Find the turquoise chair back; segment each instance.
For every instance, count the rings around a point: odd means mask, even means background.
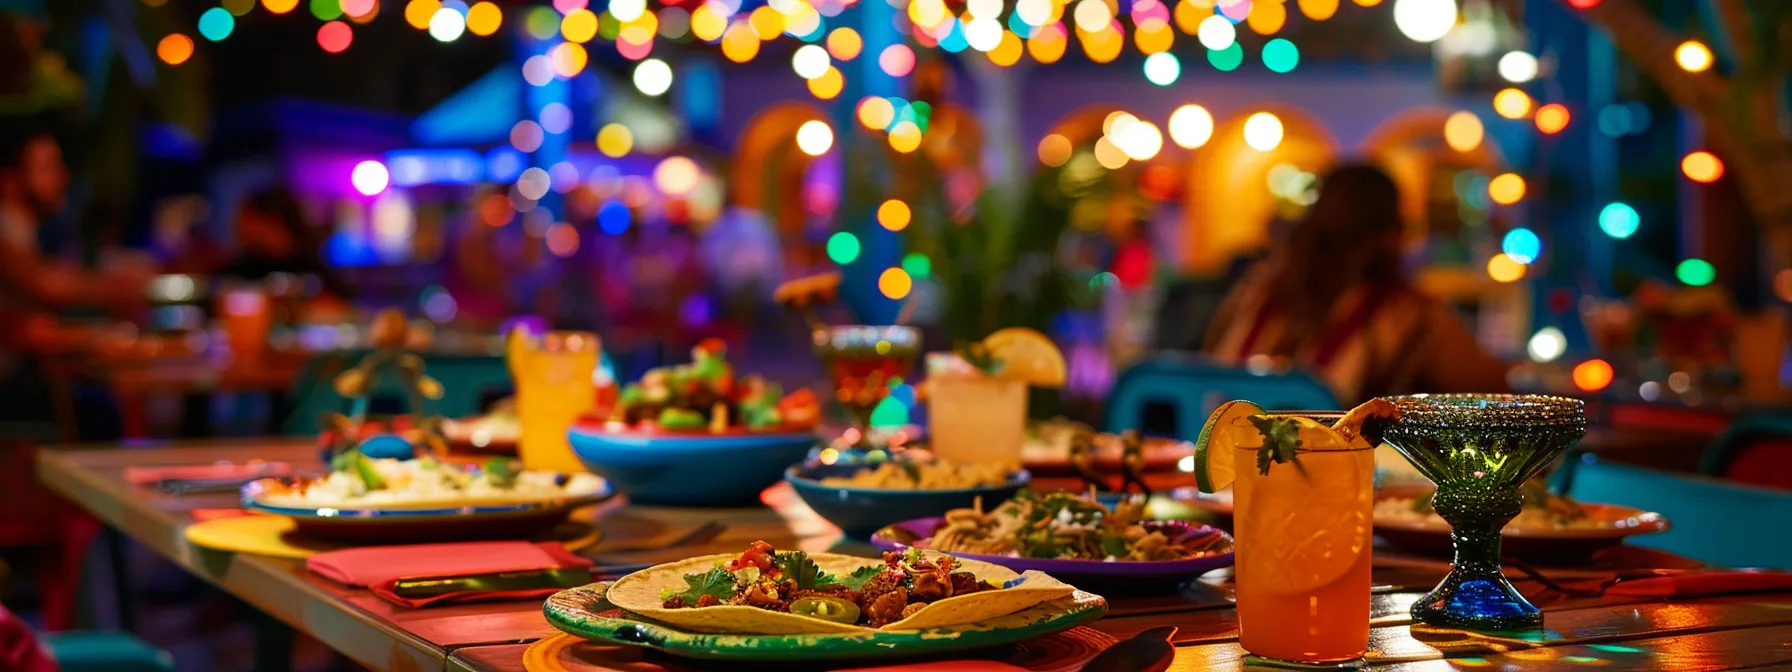
[[[91,631],[42,633],[41,639],[62,672],[174,672],[175,667],[170,655],[126,633]]]
[[[1670,552],[1721,566],[1792,568],[1792,536],[1776,532],[1770,527],[1792,519],[1792,492],[1750,486],[1699,475],[1671,473],[1601,460],[1589,452],[1567,456],[1553,478],[1557,489],[1580,501],[1626,505],[1659,513],[1669,520],[1672,529],[1662,533],[1630,537],[1626,543]]]
[[[1792,417],[1780,414],[1756,413],[1738,417],[1707,449],[1700,460],[1699,472],[1706,475],[1767,487],[1792,488]]]
[[[1138,427],[1144,418],[1146,407],[1152,404],[1165,404],[1174,407],[1175,437],[1192,442],[1197,437],[1208,416],[1220,403],[1235,399],[1250,400],[1269,410],[1323,410],[1336,408],[1338,403],[1330,390],[1307,375],[1298,373],[1259,375],[1246,371],[1174,356],[1160,355],[1134,364],[1119,375],[1106,405],[1103,427],[1106,432],[1117,432]]]
[[[424,371],[443,384],[445,394],[441,400],[425,400],[425,412],[455,418],[476,414],[483,410],[482,403],[487,395],[502,392],[513,387],[504,357],[498,355],[424,354]],[[350,401],[335,392],[333,382],[336,375],[358,363],[366,351],[340,351],[320,354],[311,358],[301,372],[291,393],[294,408],[282,426],[283,434],[299,436],[315,434],[319,430],[318,419],[326,412],[348,413]],[[403,400],[406,394],[393,380],[383,380],[374,392],[374,398],[389,397]]]

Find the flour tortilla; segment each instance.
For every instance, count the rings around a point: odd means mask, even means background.
[[[724,605],[696,608],[669,609],[661,607],[660,591],[666,587],[681,591],[688,587],[684,575],[703,573],[736,557],[737,553],[697,557],[644,569],[615,582],[606,593],[607,599],[618,607],[652,619],[697,632],[732,634],[789,634],[872,633],[878,629],[740,605]],[[1036,570],[1021,575],[1001,566],[958,558],[955,571],[967,571],[999,587],[1024,576],[1024,580],[1011,587],[952,597],[932,603],[907,618],[884,626],[881,630],[916,630],[971,623],[1009,614],[1073,594],[1074,588]],[[821,571],[838,576],[848,575],[860,567],[879,564],[881,560],[827,553],[809,554]]]

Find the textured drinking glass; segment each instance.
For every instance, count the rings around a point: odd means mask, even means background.
[[[515,385],[517,414],[520,427],[518,451],[525,468],[570,473],[586,470],[569,445],[568,430],[578,420],[595,409],[596,397],[593,379],[600,358],[601,341],[595,333],[551,331],[537,338],[519,328],[512,331],[507,343],[507,363]]]
[[[903,379],[909,376],[921,348],[920,332],[914,327],[849,325],[815,330],[812,335],[814,349],[835,386],[836,398],[849,413],[860,428],[868,429],[871,414],[879,402],[888,396],[893,379]],[[867,439],[861,439],[860,445],[868,445]],[[862,432],[860,437],[868,437],[870,432]]]
[[[1423,474],[1438,486],[1432,500],[1435,511],[1451,525],[1454,554],[1452,572],[1435,588],[1411,608],[1414,619],[1427,624],[1478,630],[1517,630],[1542,626],[1542,612],[1525,600],[1504,578],[1501,568],[1501,529],[1522,510],[1520,486],[1586,433],[1583,403],[1576,399],[1539,395],[1484,395],[1452,394],[1389,397],[1401,416],[1384,437]]]
[[[991,462],[1019,464],[1025,439],[1028,385],[1023,381],[992,376],[973,367],[961,357],[952,353],[927,353],[927,390],[929,447],[939,459],[963,463]]]

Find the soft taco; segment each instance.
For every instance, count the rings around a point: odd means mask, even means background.
[[[855,633],[876,630],[916,630],[977,622],[1019,611],[1072,594],[1074,588],[1037,571],[1020,574],[999,566],[920,550],[885,553],[882,561],[828,553],[780,552],[757,540],[744,553],[702,556],[646,569],[617,581],[606,593],[610,602],[631,612],[692,631],[739,634]]]

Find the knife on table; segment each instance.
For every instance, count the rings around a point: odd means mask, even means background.
[[[1174,659],[1175,651],[1171,640],[1177,632],[1176,626],[1160,626],[1143,631],[1128,639],[1109,647],[1088,661],[1080,672],[1162,672],[1168,669]]]
[[[420,599],[455,593],[477,593],[512,592],[558,588],[563,589],[583,586],[594,582],[594,570],[604,570],[607,575],[613,568],[571,567],[513,571],[452,576],[412,577],[396,579],[391,591],[399,597],[407,599]]]

